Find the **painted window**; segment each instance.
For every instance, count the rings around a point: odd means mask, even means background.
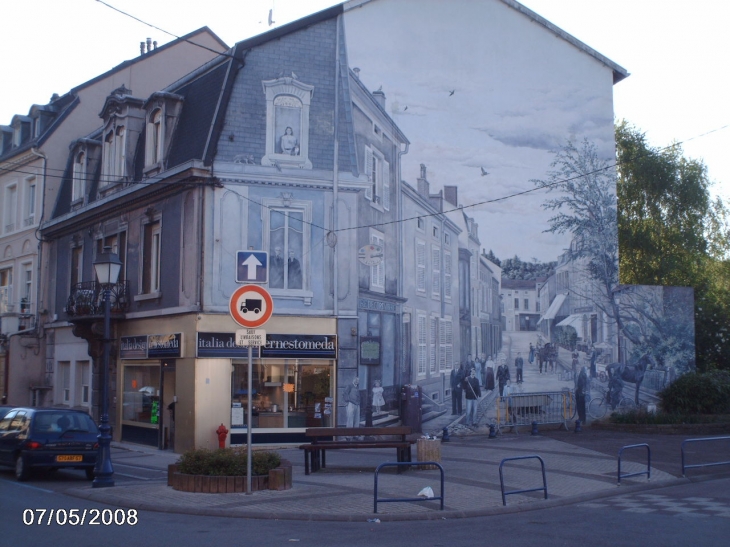
[[[291,167],[311,169],[312,164],[308,157],[309,131],[309,109],[314,87],[298,81],[293,77],[285,77],[262,82],[266,96],[267,114],[266,152],[261,161],[261,166]]]
[[[427,335],[427,319],[425,315],[418,314],[417,319],[417,330],[418,352],[418,375],[422,376],[426,374],[428,358]]]
[[[453,340],[452,321],[443,318],[439,323],[439,370],[442,372],[453,368]]]
[[[379,246],[383,249],[383,260],[378,264],[370,266],[370,288],[375,291],[384,292],[385,286],[385,253],[384,234],[371,228],[370,235],[370,243]]]
[[[439,319],[436,317],[431,317],[430,348],[430,372],[435,373],[437,369],[437,360],[438,358],[437,349],[439,346]]]
[[[302,262],[304,247],[304,236],[303,211],[280,209],[270,209],[269,214],[269,243],[271,260],[269,276],[269,284],[270,288],[289,289],[302,289],[304,285]]]
[[[365,147],[365,169],[370,185],[366,192],[366,198],[379,205],[385,210],[390,210],[390,166],[379,151],[370,147]]]
[[[424,241],[416,240],[416,290],[420,292],[426,292],[426,245]]]
[[[446,300],[450,300],[452,295],[452,254],[448,251],[444,253],[444,296]]]
[[[432,258],[431,279],[431,291],[432,297],[436,299],[440,298],[441,269],[441,263],[440,248],[436,246],[432,246],[431,253]]]

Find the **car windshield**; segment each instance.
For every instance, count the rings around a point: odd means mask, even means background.
[[[75,431],[93,433],[99,433],[96,425],[89,415],[80,412],[54,411],[52,412],[42,412],[35,415],[33,426],[33,431],[39,433],[62,433],[70,431]]]

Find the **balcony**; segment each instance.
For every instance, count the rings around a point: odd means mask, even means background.
[[[104,315],[104,290],[107,286],[94,281],[77,283],[71,289],[65,310],[70,318],[97,318]],[[111,315],[124,315],[129,309],[129,292],[127,282],[123,281],[109,286],[110,290]]]

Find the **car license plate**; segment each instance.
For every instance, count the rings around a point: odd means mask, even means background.
[[[56,457],[56,461],[59,462],[82,462],[83,460],[83,456],[81,455],[57,455]]]

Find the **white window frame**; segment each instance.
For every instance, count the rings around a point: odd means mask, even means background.
[[[278,209],[285,211],[294,211],[303,213],[303,230],[302,257],[300,265],[302,272],[302,289],[274,288],[268,287],[269,292],[274,296],[284,299],[296,299],[303,300],[305,305],[311,305],[313,294],[311,287],[310,247],[311,237],[312,209],[312,201],[289,199],[285,200],[277,198],[264,198],[260,200],[263,207],[263,249],[270,249],[270,211]],[[289,256],[285,253],[285,259]]]
[[[25,178],[24,189],[24,198],[25,202],[24,209],[25,214],[24,225],[26,227],[31,226],[35,224],[35,216],[37,196],[37,189],[38,189],[36,176],[30,176]]]
[[[7,313],[13,311],[13,270],[12,266],[0,268],[0,313]]]
[[[265,95],[267,123],[266,130],[266,145],[265,154],[261,160],[261,166],[269,166],[288,167],[306,169],[312,169],[312,163],[308,158],[309,144],[310,107],[314,86],[304,84],[291,77],[285,77],[262,82]],[[277,152],[276,146],[277,140],[282,136],[277,134],[276,111],[275,103],[278,97],[290,98],[294,103],[298,102],[300,106],[299,149],[299,155],[290,155]]]
[[[33,295],[33,281],[34,283],[33,274],[34,268],[32,262],[25,262],[21,264],[23,280],[22,281],[22,292],[21,299],[26,299],[27,305],[27,310],[17,310],[22,313],[30,313],[30,308],[33,301],[32,297]]]
[[[386,255],[385,248],[384,233],[372,228],[370,230],[369,239],[371,244],[378,245],[383,249],[383,258],[379,264],[370,266],[370,290],[374,292],[385,293],[385,259]]]
[[[90,382],[91,374],[91,370],[90,361],[76,361],[74,369],[75,383],[74,398],[73,398],[75,406],[86,407],[90,407],[91,391],[91,386]]]
[[[71,376],[71,361],[58,361],[58,391],[59,403],[70,406],[72,399]]]
[[[415,248],[415,253],[416,273],[415,277],[416,281],[416,291],[425,294],[426,292],[426,269],[427,267],[426,242],[417,238]]]
[[[420,233],[425,233],[426,222],[424,218],[422,217],[417,217],[417,221],[416,226],[417,231],[422,232]]]

